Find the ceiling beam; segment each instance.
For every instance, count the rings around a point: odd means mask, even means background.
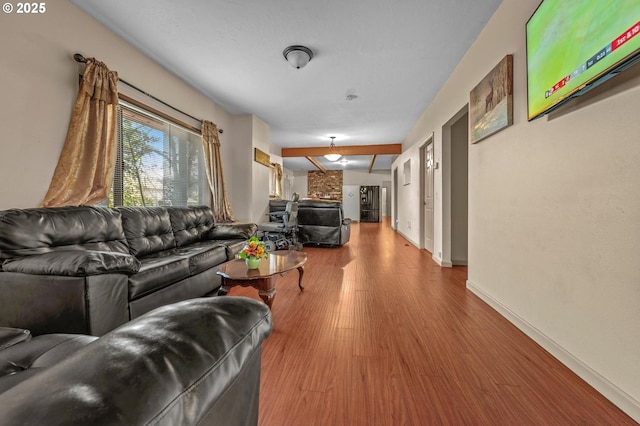
[[[331,152],[339,153],[344,156],[355,155],[377,155],[402,154],[402,144],[385,144],[383,145],[367,145],[345,146],[335,146]],[[315,147],[293,148],[282,148],[281,153],[281,157],[310,157],[321,156],[329,153],[329,146],[324,147]]]
[[[371,159],[368,171],[369,175],[371,172],[377,155],[373,154]]]
[[[327,170],[314,158],[309,156],[304,157],[322,172],[326,174]]]

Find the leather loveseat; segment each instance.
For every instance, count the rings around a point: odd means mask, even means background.
[[[99,338],[85,335],[50,334],[33,337],[25,330],[0,328],[0,424],[9,426],[40,425],[221,425],[256,425],[258,420],[261,344],[272,331],[272,323],[269,308],[259,301],[243,297],[217,297],[190,300],[162,307],[139,317]]]
[[[110,208],[80,206],[52,208],[14,209],[0,212],[0,326],[26,328],[36,335],[55,332],[78,333],[99,336],[157,307],[187,299],[216,294],[221,279],[216,273],[216,266],[234,257],[241,249],[244,241],[256,232],[256,224],[215,224],[210,207],[134,207]]]
[[[337,247],[346,244],[350,238],[350,233],[351,219],[344,217],[342,203],[338,201],[329,201],[304,199],[298,201],[298,239],[304,246],[314,246]],[[287,200],[271,200],[269,208],[271,212],[284,210]]]

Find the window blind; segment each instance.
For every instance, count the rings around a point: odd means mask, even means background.
[[[201,139],[200,135],[169,122],[163,118],[121,101],[118,112],[118,154],[110,205],[117,206],[181,206],[207,204],[207,181]]]

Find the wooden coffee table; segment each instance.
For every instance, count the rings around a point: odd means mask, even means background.
[[[277,275],[283,276],[288,272],[294,269],[298,269],[299,275],[298,286],[303,292],[302,280],[304,272],[304,265],[307,260],[306,253],[294,250],[282,250],[270,252],[268,258],[262,260],[259,269],[248,269],[243,259],[235,259],[219,265],[216,273],[222,277],[222,285],[217,294],[221,296],[227,295],[230,289],[235,286],[250,286],[258,290],[259,297],[271,308],[276,292],[275,286]]]

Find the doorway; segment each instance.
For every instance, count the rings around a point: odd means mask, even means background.
[[[467,265],[468,261],[468,153],[469,149],[468,126],[468,104],[455,114],[443,127],[442,185],[443,191],[442,199],[443,213],[443,247],[441,262],[442,266]]]
[[[434,171],[435,169],[433,133],[420,149],[421,189],[421,203],[422,207],[421,216],[422,242],[421,246],[428,251],[433,254],[434,246]]]

